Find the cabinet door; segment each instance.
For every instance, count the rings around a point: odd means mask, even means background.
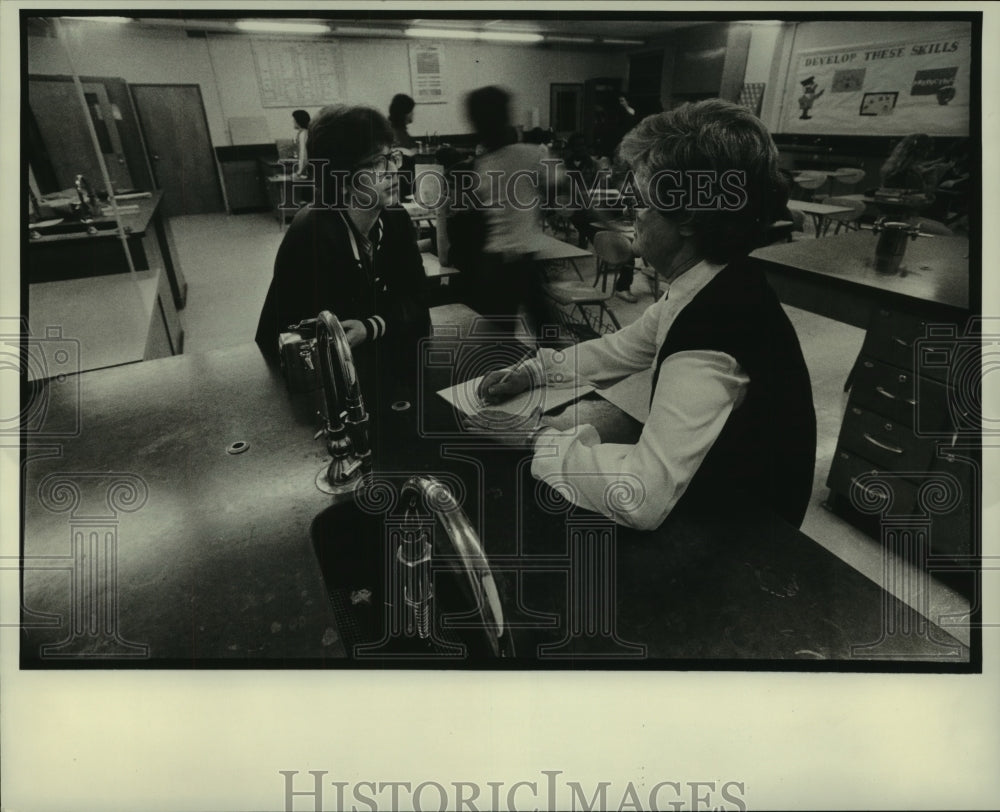
[[[84,174],[97,190],[104,187],[103,175],[88,125],[88,116],[93,127],[113,186],[117,189],[131,188],[132,183],[116,122],[122,114],[109,100],[105,87],[101,83],[89,82],[83,84],[86,110],[81,104],[77,89],[72,81],[63,79],[35,79],[29,81],[28,100],[54,171],[61,189],[72,188],[76,174]]]

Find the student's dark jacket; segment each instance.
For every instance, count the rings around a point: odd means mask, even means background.
[[[385,334],[353,349],[362,391],[370,408],[415,397],[421,339],[430,336],[430,322],[425,296],[425,277],[412,221],[402,207],[385,208],[380,217],[384,229],[374,257],[374,277],[354,257],[346,219],[336,210],[304,208],[295,216],[279,248],[274,267],[274,274],[258,323],[256,341],[267,358],[277,361],[277,337],[290,326],[328,309],[342,321],[355,318],[373,326],[372,317],[379,316],[385,321]]]
[[[750,379],[744,400],[732,413],[674,510],[719,511],[738,510],[741,503],[768,508],[796,527],[801,525],[812,492],[816,445],[816,422],[809,375],[794,328],[760,269],[744,258],[731,262],[711,280],[675,318],[658,353],[656,376],[664,359],[681,351],[708,350],[723,352],[734,358]]]

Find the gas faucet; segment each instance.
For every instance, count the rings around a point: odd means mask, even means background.
[[[337,317],[329,311],[324,310],[318,316],[316,322],[316,349],[326,408],[323,432],[332,461],[316,476],[316,483],[320,490],[335,496],[351,494],[360,478],[371,469],[371,450],[368,429],[369,419],[361,392],[349,342]]]
[[[75,185],[81,205],[81,210],[86,212],[92,217],[100,217],[102,212],[93,189],[91,185],[84,175],[78,174],[75,178]]]
[[[409,477],[401,489],[401,500],[405,506],[401,541],[396,556],[402,568],[403,598],[418,636],[427,639],[432,633],[431,626],[433,591],[432,567],[435,554],[433,542],[433,518],[428,524],[419,508],[421,501],[440,522],[449,543],[448,551],[442,556],[445,562],[456,574],[466,595],[477,610],[484,634],[494,657],[512,657],[514,653],[510,630],[506,627],[498,588],[480,541],[468,518],[449,488],[436,478],[424,475]]]

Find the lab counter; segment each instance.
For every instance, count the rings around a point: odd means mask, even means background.
[[[44,225],[28,224],[27,281],[33,284],[129,272],[129,266],[117,230],[117,222],[110,204],[103,204],[103,216],[84,222],[72,220],[53,220]],[[122,225],[126,233],[126,242],[135,270],[164,269],[176,309],[182,309],[186,303],[187,283],[177,256],[169,221],[162,216],[163,191],[153,191],[142,197],[130,197],[118,201]],[[58,195],[64,201],[76,199],[76,190],[67,190]]]
[[[429,346],[422,394],[411,409],[377,419],[375,484],[355,503],[335,505],[314,483],[328,458],[318,431],[318,393],[291,394],[254,344],[49,380],[35,393],[47,406],[32,428],[23,456],[23,667],[434,667],[883,669],[886,663],[915,670],[973,670],[979,656],[792,527],[768,515],[673,516],[655,533],[634,532],[574,506],[530,476],[530,452],[460,431],[450,406],[435,394],[456,373],[445,348]],[[394,620],[404,608],[386,563],[401,527],[401,485],[413,474],[432,474],[449,487],[482,541],[502,599],[506,633],[515,641],[516,658],[486,660],[461,643],[476,635],[476,612],[446,614],[432,626],[431,648],[394,647]],[[580,420],[607,421],[611,407],[598,399],[579,402]],[[427,512],[430,534],[444,532]],[[443,584],[440,606],[451,605]]]

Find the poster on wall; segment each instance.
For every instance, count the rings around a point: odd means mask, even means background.
[[[971,38],[967,33],[933,39],[802,51],[794,57],[785,92],[782,132],[855,135],[901,135],[918,132],[934,135],[963,136],[968,134],[970,91]]]
[[[416,103],[443,103],[449,101],[444,78],[444,46],[436,43],[410,43],[409,50],[412,97]]]
[[[252,46],[262,105],[266,108],[277,107],[320,106],[339,101],[342,88],[340,58],[337,43],[327,40],[320,42],[253,38]]]

